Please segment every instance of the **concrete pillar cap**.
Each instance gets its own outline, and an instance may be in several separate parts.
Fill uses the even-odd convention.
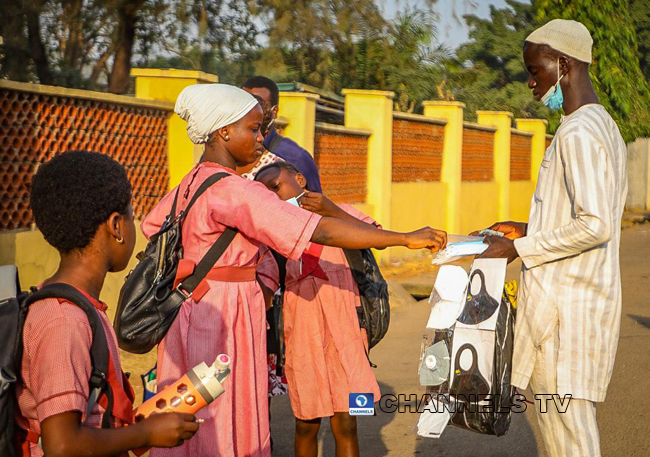
[[[422,102],[423,106],[454,106],[459,107],[464,109],[467,106],[462,102],[458,101],[436,100],[430,100],[428,101],[424,101]]]
[[[169,69],[132,68],[130,74],[133,77],[153,77],[164,78],[187,79],[192,79],[196,80],[200,83],[218,83],[219,79],[217,75],[206,73],[201,71]]]
[[[383,96],[392,100],[395,94],[391,91],[370,90],[356,89],[344,89],[341,91],[343,95],[355,95],[378,96]]]
[[[506,111],[499,111],[481,110],[477,110],[476,113],[478,116],[483,115],[490,115],[509,116],[507,117],[512,118],[514,117],[513,113]]]
[[[320,99],[320,96],[316,94],[302,92],[298,92],[280,91],[279,95],[280,97],[291,98],[304,98],[304,99],[316,101]]]

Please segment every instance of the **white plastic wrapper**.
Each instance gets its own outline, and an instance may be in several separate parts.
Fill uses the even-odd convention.
[[[432,265],[441,265],[455,261],[464,257],[482,254],[488,248],[488,244],[484,244],[484,237],[478,236],[449,235],[447,247],[439,252],[432,260]]]

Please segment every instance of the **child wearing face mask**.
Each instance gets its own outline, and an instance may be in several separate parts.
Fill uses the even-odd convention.
[[[364,332],[360,328],[356,310],[360,303],[359,292],[342,249],[310,243],[300,260],[287,260],[283,311],[286,354],[285,367],[292,407],[296,420],[295,451],[297,456],[317,456],[317,436],[322,418],[329,417],[336,444],[336,455],[358,455],[358,446],[355,417],[349,415],[349,394],[357,392],[372,393],[377,400],[380,396],[380,390],[366,356],[367,344]],[[306,178],[293,166],[285,162],[278,162],[258,170],[256,178],[284,200],[302,208],[362,224],[378,225],[375,221],[349,205],[337,206],[320,194],[306,192]],[[276,271],[258,271],[265,278],[273,277]]]

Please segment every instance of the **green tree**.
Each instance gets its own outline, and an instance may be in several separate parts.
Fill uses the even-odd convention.
[[[7,0],[7,6],[1,9],[0,32],[5,39],[0,49],[0,76],[22,81],[37,81],[44,84],[93,89],[105,85],[110,93],[126,93],[130,87],[130,70],[133,62],[147,66],[152,61],[164,66],[165,60],[178,59],[184,68],[205,69],[216,66],[226,74],[250,70],[249,57],[258,48],[256,27],[247,0]]]
[[[641,69],[647,80],[650,80],[650,2],[647,0],[629,0],[629,11],[636,31],[638,47],[638,53]]]
[[[571,19],[579,21],[589,29],[594,40],[591,73],[593,84],[600,101],[616,121],[625,140],[630,142],[639,136],[650,136],[650,90],[646,79],[641,71],[639,62],[636,33],[628,7],[628,0],[535,0],[534,4],[540,24],[555,18]]]
[[[513,112],[516,117],[548,118],[551,112],[532,97],[531,90],[527,87],[528,75],[523,62],[522,49],[525,38],[535,27],[535,13],[531,5],[507,0],[507,7],[502,9],[490,6],[490,19],[483,19],[473,15],[466,15],[464,18],[469,27],[469,42],[460,46],[456,51],[455,57],[445,62],[447,75],[439,94],[440,98],[461,100],[468,106],[465,112],[468,119],[474,119],[476,110],[504,110]]]

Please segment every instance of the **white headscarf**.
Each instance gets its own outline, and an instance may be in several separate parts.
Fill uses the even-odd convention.
[[[249,93],[239,88],[224,84],[197,84],[189,86],[182,90],[176,102],[174,111],[184,120],[188,122],[187,129],[188,135],[192,142],[196,144],[205,143],[213,132],[225,126],[235,123],[251,111],[259,102]]]

